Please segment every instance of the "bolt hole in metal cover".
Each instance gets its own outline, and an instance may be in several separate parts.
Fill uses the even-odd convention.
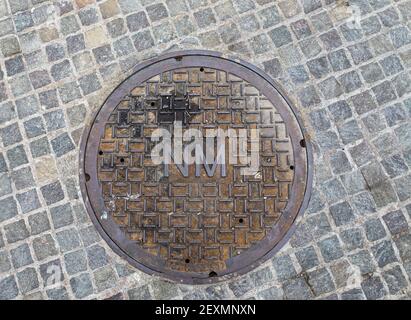
[[[136,267],[150,274],[160,275],[182,283],[199,284],[221,281],[249,271],[273,256],[290,237],[296,226],[297,219],[305,210],[310,196],[312,181],[312,161],[311,148],[295,110],[285,95],[267,74],[246,62],[228,58],[219,53],[204,51],[182,51],[164,55],[138,65],[130,76],[113,91],[99,110],[83,136],[80,157],[80,184],[86,207],[95,226],[114,251]],[[155,150],[161,150],[155,159]]]

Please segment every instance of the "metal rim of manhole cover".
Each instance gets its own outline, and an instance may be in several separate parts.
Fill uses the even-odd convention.
[[[96,113],[92,123],[86,130],[82,139],[80,157],[80,185],[87,210],[96,228],[114,251],[140,270],[165,277],[182,283],[199,284],[221,281],[247,272],[269,259],[288,241],[309,201],[312,184],[312,150],[298,116],[290,101],[273,80],[265,73],[253,65],[215,52],[192,50],[165,54],[136,66],[131,75],[114,90]]]

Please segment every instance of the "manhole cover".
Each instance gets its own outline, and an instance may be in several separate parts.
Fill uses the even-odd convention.
[[[271,256],[286,242],[294,228],[296,219],[307,204],[311,187],[310,148],[292,108],[267,75],[260,70],[246,63],[228,59],[220,54],[200,51],[188,51],[169,54],[143,64],[110,95],[95,117],[82,142],[80,180],[85,203],[94,223],[104,238],[113,249],[135,266],[151,274],[155,273],[184,283],[205,283],[220,280],[249,271]]]

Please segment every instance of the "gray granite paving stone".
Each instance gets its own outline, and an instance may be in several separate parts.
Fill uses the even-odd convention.
[[[0,136],[4,147],[20,142],[23,138],[22,137],[17,122],[6,127],[3,127],[0,131]]]
[[[83,245],[86,247],[87,247],[97,242],[101,239],[100,236],[93,226],[89,226],[91,227],[87,227],[80,230],[80,236],[82,240]]]
[[[351,98],[351,102],[355,109],[358,114],[363,114],[367,112],[376,108],[377,108],[377,105],[373,97],[370,92],[371,91],[366,91],[364,92],[354,96]]]
[[[69,204],[65,204],[58,206],[50,209],[50,213],[54,228],[56,229],[72,224],[74,220],[71,207]]]
[[[47,295],[50,300],[69,300],[69,297],[66,288],[62,287],[64,288],[57,288],[49,289],[46,291]]]
[[[28,268],[17,273],[17,279],[19,286],[20,289],[23,294],[31,291],[38,288],[40,286],[36,270],[33,268]]]
[[[48,230],[50,230],[50,223],[46,212],[40,212],[31,215],[28,217],[28,221],[30,226],[30,231],[32,235],[36,235]]]
[[[62,110],[55,110],[57,111],[52,111],[44,114],[44,119],[46,126],[47,131],[49,132],[57,130],[62,128],[66,126],[65,125],[64,114]]]
[[[68,103],[72,101],[81,97],[81,93],[78,86],[75,82],[69,82],[71,83],[66,83],[58,88],[59,94],[61,99],[63,103]]]
[[[85,76],[79,79],[79,83],[81,88],[84,95],[87,95],[92,93],[100,89],[101,89],[101,85],[96,74],[94,73]]]
[[[13,36],[9,36],[0,40],[0,50],[5,57],[11,56],[20,52],[21,52],[20,44],[19,43],[17,37]]]
[[[64,133],[51,140],[51,143],[53,150],[57,157],[60,157],[71,151],[76,147],[67,133]]]
[[[406,112],[402,105],[400,104],[395,104],[384,109],[384,115],[387,122],[390,127],[392,127],[406,120],[407,116]]]
[[[20,220],[4,226],[4,227],[6,239],[9,243],[13,243],[26,238],[29,236],[29,232],[27,228],[24,220]]]
[[[59,62],[55,64],[51,67],[50,72],[54,80],[57,81],[61,80],[68,77],[72,75],[72,71],[73,72],[69,61],[68,60],[64,60],[61,62]]]
[[[14,105],[10,102],[6,102],[0,105],[0,124],[2,124],[16,118],[16,111]]]
[[[367,239],[370,241],[375,241],[380,239],[386,236],[386,232],[380,220],[381,219],[374,218],[366,221],[364,227],[365,225],[365,230]]]
[[[371,141],[373,146],[377,149],[378,153],[383,156],[386,156],[394,152],[397,145],[398,144],[396,136],[391,132],[386,132],[381,134],[376,138]]]
[[[101,268],[94,272],[94,278],[96,285],[98,291],[103,291],[107,289],[109,289],[115,286],[117,279],[115,273],[115,272],[112,267],[108,266]]]
[[[402,26],[400,26],[400,27],[392,29],[389,34],[393,44],[396,48],[399,48],[411,43],[411,35],[409,31],[406,27]]]
[[[348,290],[342,293],[341,294],[341,299],[344,300],[365,300],[365,297],[363,291],[360,289],[350,289],[352,290]]]
[[[13,169],[29,162],[24,148],[23,145],[18,145],[8,150],[6,154],[11,168]]]
[[[400,256],[401,257],[403,261],[410,261],[411,259],[411,245],[410,247],[411,234],[408,233],[408,234],[401,235],[401,236],[394,240],[394,242],[396,246],[398,249]]]
[[[320,103],[321,101],[317,90],[312,86],[308,86],[300,91],[298,94],[300,100],[303,107],[308,108],[316,105]]]
[[[234,5],[236,9],[240,14],[251,10],[255,8],[255,4],[250,0],[233,0]],[[192,1],[194,0],[189,0]]]
[[[402,97],[407,94],[411,92],[411,79],[408,73],[407,72],[403,72],[397,76],[393,79],[393,85],[397,94],[398,97]]]
[[[25,68],[22,56],[20,55],[18,56],[16,56],[5,61],[5,65],[7,73],[7,76],[13,76],[24,71],[26,69]]]
[[[44,287],[48,287],[53,286],[60,283],[64,280],[64,276],[60,261],[61,260],[57,259],[41,264],[39,269],[40,273],[40,276]]]
[[[0,174],[0,196],[4,196],[8,194],[12,193],[12,185],[11,180],[8,174],[4,173]]]
[[[234,296],[239,297],[240,297],[247,293],[251,288],[251,280],[247,277],[242,277],[239,281],[231,282],[228,285],[230,290],[233,292]]]
[[[145,12],[142,11],[128,16],[127,15],[126,21],[127,19],[127,23],[128,29],[132,32],[134,32],[142,29],[148,26],[149,24],[147,17],[145,13]]]
[[[331,99],[336,98],[342,95],[343,93],[343,88],[340,82],[334,77],[329,77],[321,82],[319,85],[320,90],[325,99]]]
[[[387,81],[386,81],[381,84],[374,87],[372,89],[376,97],[376,99],[379,105],[383,105],[387,103],[391,102],[396,99],[396,94],[393,87],[391,83]]]
[[[303,277],[299,277],[298,278],[294,278],[285,282],[283,285],[284,294],[286,299],[295,300],[301,300],[312,299],[314,296],[309,286]]]
[[[411,175],[409,175],[396,179],[394,182],[395,189],[398,197],[400,201],[404,201],[410,198],[411,198]]]
[[[352,111],[349,105],[346,101],[342,100],[332,104],[328,106],[328,110],[329,110],[333,118],[336,122],[343,121],[347,119],[352,117]]]
[[[292,263],[290,256],[286,255],[288,256],[283,256],[277,257],[273,259],[273,264],[277,279],[281,280],[279,281],[285,281],[283,280],[289,279],[297,275],[297,273]]]
[[[185,36],[190,34],[194,32],[195,30],[195,28],[189,16],[184,16],[175,20],[175,24],[174,24],[178,35],[181,36]]]
[[[28,245],[27,244],[23,244],[11,250],[10,251],[11,259],[12,263],[15,268],[19,268],[30,264],[33,263],[33,259]]]
[[[97,62],[98,63],[102,65],[114,60],[114,56],[110,45],[106,45],[99,47],[92,50],[94,56]]]
[[[20,169],[15,169],[11,174],[12,179],[16,189],[21,190],[26,188],[33,187],[35,183],[33,175],[30,167],[24,167]]]
[[[119,39],[114,42],[113,47],[114,50],[117,56],[125,56],[134,51],[134,48],[132,43],[129,37],[124,37]]]
[[[354,120],[353,120],[339,126],[338,129],[341,138],[344,144],[347,144],[355,142],[363,138],[363,135],[361,130],[358,125],[358,123]]]
[[[348,49],[355,64],[360,64],[365,62],[373,58],[373,53],[372,55],[371,49],[368,43],[364,42],[366,43],[359,43],[348,47]]]
[[[61,17],[60,24],[60,29],[63,35],[67,36],[68,35],[74,33],[80,29],[79,24],[77,19],[75,15],[69,15],[62,18]]]
[[[352,251],[358,249],[363,248],[364,244],[364,237],[360,228],[351,228],[353,229],[349,229],[342,231],[341,236],[342,241],[344,246],[348,251]]]
[[[393,188],[391,184],[387,182],[384,182],[379,185],[372,188],[371,192],[374,200],[378,208],[379,207],[383,207],[387,205],[396,201],[397,201],[397,197]]]
[[[10,260],[6,251],[0,251],[0,272],[3,273],[9,271],[11,268],[11,264]]]
[[[362,191],[366,189],[367,188],[366,183],[364,178],[359,170],[356,171],[347,173],[341,176],[340,177],[344,187],[348,194],[352,195]]]
[[[316,78],[321,78],[326,75],[330,72],[330,69],[328,61],[326,57],[321,57],[313,60],[308,61],[307,65],[312,75]]]
[[[5,159],[3,155],[3,154],[0,153],[0,172],[3,173],[8,172],[7,163],[6,164]]]
[[[104,248],[99,245],[94,245],[94,246],[87,248],[87,255],[88,263],[91,269],[96,269],[106,265],[108,262],[106,252]]]
[[[64,255],[64,261],[66,270],[69,275],[72,275],[77,273],[82,272],[87,270],[87,261],[86,254],[84,250],[79,250],[77,251],[71,252]]]
[[[115,38],[119,36],[124,34],[126,31],[124,19],[120,18],[118,18],[107,23],[107,28],[109,33],[112,38]]]
[[[395,266],[395,267],[383,273],[383,277],[385,280],[387,284],[389,291],[391,294],[395,294],[406,287],[407,286],[407,282],[405,277],[400,267],[399,266]]]
[[[349,93],[358,89],[362,87],[362,82],[359,75],[356,71],[351,71],[339,77],[338,80],[341,84],[343,86],[345,93]]]
[[[373,112],[363,118],[362,120],[369,133],[374,134],[375,134],[386,128],[386,125],[382,116],[377,112]]]
[[[361,286],[364,292],[367,299],[372,300],[383,298],[386,293],[386,291],[381,280],[379,276],[373,276],[375,277],[370,277],[364,280],[361,284]]]
[[[59,103],[57,95],[57,90],[53,89],[51,90],[49,90],[41,92],[39,94],[40,105],[48,109],[54,108],[59,106]]]
[[[376,267],[375,263],[374,263],[370,253],[366,250],[362,250],[348,257],[351,263],[352,264],[359,268],[359,269],[362,275],[371,273],[375,271]]]
[[[270,34],[268,34],[276,47],[281,47],[291,42],[292,40],[292,36],[290,31],[284,26],[273,29],[273,30],[268,33]]]
[[[292,67],[287,70],[288,73],[290,77],[295,84],[304,83],[308,81],[309,80],[309,76],[307,72],[304,67],[305,66],[299,65],[301,66]]]
[[[301,223],[297,228],[294,234],[290,240],[290,242],[291,246],[296,248],[304,246],[307,242],[312,241],[313,237],[309,230],[309,227],[307,223]]]
[[[329,262],[337,259],[343,256],[343,253],[340,242],[337,237],[338,236],[334,236],[321,240],[318,244],[322,255],[324,259],[324,261]]]
[[[176,294],[180,294],[179,293],[178,287],[177,289],[174,284],[168,281],[163,280],[155,279],[151,285],[153,293],[155,299],[169,299],[176,295]],[[239,288],[239,293],[243,292],[243,290],[248,288],[246,288],[240,284],[239,283],[238,290]]]
[[[310,285],[310,287],[313,292],[316,296],[333,291],[335,288],[335,286],[332,279],[330,274],[326,268],[322,268],[308,273],[308,282]]]
[[[314,240],[315,239],[318,239],[326,235],[331,231],[331,227],[326,215],[323,213],[322,213],[310,216],[307,220],[307,224],[309,225],[309,231],[310,229]]]
[[[75,297],[79,299],[86,297],[93,293],[93,288],[92,283],[90,277],[87,273],[84,273],[78,276],[77,276],[70,279],[70,285],[72,290]]]
[[[98,22],[99,18],[98,12],[95,8],[91,7],[90,8],[86,8],[86,9],[79,12],[78,14],[80,21],[83,26],[89,26]]]
[[[148,285],[144,285],[144,286],[132,289],[128,291],[128,295],[130,300],[147,300],[152,298],[150,294]]]
[[[378,266],[382,268],[389,264],[397,261],[393,247],[391,243],[387,241],[383,241],[378,243],[371,247],[371,250],[377,262]]]
[[[339,71],[347,69],[351,67],[351,64],[346,53],[344,49],[340,49],[340,50],[335,51],[328,54],[328,58],[332,67],[334,71]]]
[[[48,205],[55,203],[63,199],[64,199],[64,193],[61,186],[60,182],[57,181],[50,184],[44,186],[40,188],[40,189],[42,193],[43,197]]]
[[[373,83],[377,81],[382,80],[384,77],[383,71],[378,63],[371,63],[361,67],[361,73],[363,77],[367,83]]]
[[[355,219],[355,216],[353,210],[349,204],[349,203],[344,201],[344,202],[339,203],[331,206],[330,208],[330,212],[336,225],[339,226],[350,223],[351,221]]]
[[[389,230],[393,235],[408,231],[409,227],[406,219],[401,210],[397,210],[388,213],[383,216],[383,219]]]
[[[8,276],[0,280],[0,299],[5,300],[9,300],[15,298],[19,294],[19,290],[14,276]]]
[[[2,209],[0,212],[0,222],[2,222],[11,218],[17,215],[18,213],[17,205],[15,199],[11,196],[0,200],[0,205]]]
[[[346,195],[346,192],[343,186],[339,180],[335,179],[333,179],[323,184],[322,189],[323,192],[326,197],[327,201],[331,204],[336,202],[340,200]]]
[[[85,43],[84,36],[83,34],[79,34],[77,35],[73,35],[66,38],[67,49],[69,54],[74,54],[80,51],[85,49]]]
[[[55,241],[51,235],[47,234],[46,235],[38,237],[33,240],[33,246],[34,252],[38,260],[43,260],[49,257],[57,254],[56,242]]]
[[[80,246],[80,239],[78,233],[75,229],[71,228],[71,229],[64,230],[57,233],[56,236],[61,252],[65,253],[66,252],[70,251]]]
[[[30,150],[33,158],[37,158],[46,155],[50,153],[50,148],[49,143],[46,136],[42,138],[38,139],[30,142]]]
[[[136,33],[136,34],[133,35],[132,40],[133,38],[134,45],[137,51],[142,51],[150,48],[154,46],[154,41],[151,33],[147,30]]]
[[[121,293],[118,293],[110,297],[105,299],[106,300],[125,300],[124,297],[125,296]]]
[[[11,91],[14,97],[21,97],[21,96],[26,94],[32,90],[31,84],[28,75],[21,73],[23,74],[19,74],[14,77],[10,79],[9,84],[10,82]],[[24,113],[24,109],[20,109],[21,116],[19,115],[20,118],[33,114],[34,112],[31,105],[28,105],[27,108],[28,113]]]
[[[312,268],[318,266],[319,262],[317,255],[314,248],[311,246],[296,252],[296,257],[299,263],[303,270],[308,270]]]
[[[273,274],[268,266],[264,268],[250,273],[250,277],[252,282],[257,286],[260,286],[265,284],[273,280]]]
[[[43,123],[43,121],[41,117],[36,117],[31,119],[24,122],[24,126],[26,134],[28,138],[33,138],[46,133],[45,127]]]
[[[324,46],[326,47],[327,51],[330,51],[338,48],[342,45],[342,41],[340,36],[336,30],[335,29],[330,31],[329,31],[319,36]]]

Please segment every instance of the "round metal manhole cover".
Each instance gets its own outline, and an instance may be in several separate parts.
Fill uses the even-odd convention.
[[[311,190],[311,151],[297,117],[289,102],[265,73],[247,63],[229,59],[219,54],[201,51],[183,51],[166,55],[137,66],[132,75],[117,87],[98,112],[83,139],[80,160],[80,182],[87,209],[96,227],[111,247],[133,265],[151,274],[158,274],[185,283],[206,283],[220,280],[249,271],[273,255],[290,237],[298,217],[306,207]]]

